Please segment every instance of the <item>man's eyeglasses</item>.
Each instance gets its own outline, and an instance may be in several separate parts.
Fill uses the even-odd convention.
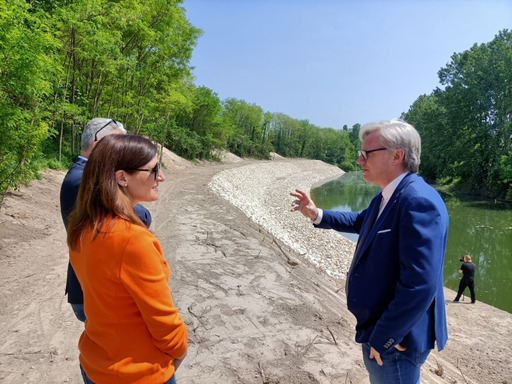
[[[159,162],[151,169],[145,168],[129,169],[125,171],[144,171],[149,172],[153,174],[155,181],[158,177],[158,176],[160,169],[160,162]]]
[[[389,148],[381,147],[383,148],[379,148],[370,150],[359,150],[358,153],[358,158],[362,156],[365,161],[369,160],[368,159],[368,154],[378,151],[386,150]]]
[[[112,123],[116,124],[114,125],[120,125],[114,120],[112,119],[108,122],[98,130],[97,130],[95,134],[94,139],[95,142],[98,141],[97,134],[105,128]]]

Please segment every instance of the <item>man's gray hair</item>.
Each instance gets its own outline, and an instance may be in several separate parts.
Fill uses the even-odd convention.
[[[404,165],[406,171],[417,173],[419,169],[421,153],[421,139],[419,134],[413,126],[403,120],[397,119],[382,121],[366,124],[360,128],[359,137],[362,142],[367,135],[373,132],[380,132],[383,144],[388,148],[393,149],[403,149],[405,154],[404,157]]]
[[[110,118],[94,118],[88,122],[85,127],[81,137],[81,150],[86,151],[90,150],[95,140],[99,140],[102,138],[115,132],[119,133],[126,134],[126,130],[121,123],[114,120]]]

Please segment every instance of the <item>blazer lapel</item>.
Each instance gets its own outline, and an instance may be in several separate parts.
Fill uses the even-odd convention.
[[[368,208],[367,213],[368,217],[366,218],[356,246],[356,249],[347,274],[345,290],[348,295],[348,283],[353,269],[362,254],[368,243],[369,238],[377,218],[382,198],[382,194],[379,192],[373,199]]]
[[[380,226],[381,221],[383,221],[390,212],[393,205],[396,204],[402,192],[408,184],[409,185],[413,180],[417,176],[413,173],[408,173],[402,180],[397,187],[391,196],[389,200],[381,214],[378,218],[375,227]],[[374,235],[376,233],[376,232],[372,234]]]
[[[414,173],[410,173],[404,177],[404,178],[397,187],[389,200],[381,214],[369,228],[365,225],[365,227],[359,238],[351,267],[352,268],[360,259],[374,239],[380,228],[381,224],[391,210],[392,206],[397,202],[400,195],[406,186],[413,181],[415,175]],[[381,193],[379,193],[372,201],[369,207],[370,209],[373,204],[377,205],[376,209],[378,210],[380,203]],[[378,204],[374,201],[379,198]]]

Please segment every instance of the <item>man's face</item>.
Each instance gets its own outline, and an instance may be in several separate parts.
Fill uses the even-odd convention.
[[[392,162],[394,151],[389,149],[372,152],[367,154],[367,158],[366,160],[362,154],[358,157],[357,162],[361,167],[364,180],[365,180],[383,188],[391,181],[395,178],[391,176],[392,166]],[[367,135],[363,141],[361,148],[362,151],[371,151],[376,149],[385,148],[385,146],[382,142],[380,132],[376,131]]]

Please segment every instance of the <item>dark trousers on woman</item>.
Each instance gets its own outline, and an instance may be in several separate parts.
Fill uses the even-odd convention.
[[[474,281],[466,281],[464,278],[460,280],[458,292],[456,297],[454,301],[458,302],[466,287],[468,287],[469,288],[471,297],[471,303],[475,303],[476,299],[474,284]]]

